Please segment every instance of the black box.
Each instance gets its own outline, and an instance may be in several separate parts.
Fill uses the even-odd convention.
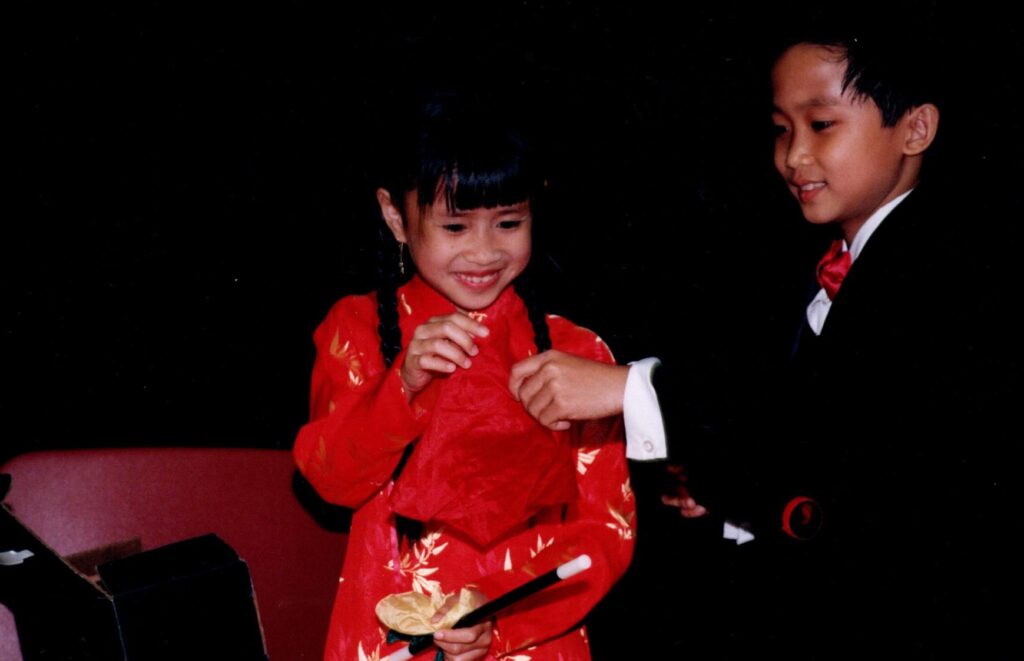
[[[248,568],[231,548],[214,534],[193,538],[101,564],[98,577],[91,579],[45,545],[5,507],[0,507],[0,601],[13,612],[25,661],[153,661],[169,659],[193,659],[263,661],[267,659]]]

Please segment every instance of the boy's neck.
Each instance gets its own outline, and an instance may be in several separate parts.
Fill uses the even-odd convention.
[[[905,179],[907,181],[900,181],[892,190],[877,206],[870,214],[863,218],[847,221],[840,224],[840,229],[848,247],[852,245],[855,238],[865,224],[872,218],[882,209],[893,201],[911,191],[918,185],[918,179],[916,169],[913,176]]]
[[[888,216],[915,188],[911,187],[886,201],[873,211],[865,221],[861,222],[854,232],[847,234],[843,227],[846,247],[852,253],[852,257],[856,259],[865,244],[876,229]]]

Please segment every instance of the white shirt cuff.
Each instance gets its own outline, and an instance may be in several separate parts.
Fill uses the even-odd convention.
[[[666,435],[659,402],[651,379],[653,370],[662,363],[657,359],[652,357],[631,363],[626,382],[623,407],[623,413],[627,445],[626,454],[628,459],[639,460],[658,460],[667,458],[667,448]]]

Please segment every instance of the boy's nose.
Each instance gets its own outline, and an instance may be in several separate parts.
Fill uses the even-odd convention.
[[[812,160],[812,156],[808,148],[807,141],[803,139],[795,133],[794,133],[789,142],[786,154],[785,164],[791,169],[796,169],[797,167],[809,164]]]

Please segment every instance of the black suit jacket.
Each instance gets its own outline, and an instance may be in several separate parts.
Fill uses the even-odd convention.
[[[693,423],[685,406],[663,406],[695,389],[666,383],[666,371],[657,383],[675,456],[693,470],[695,490],[704,476],[712,503],[741,519],[754,520],[764,574],[747,596],[764,599],[765,636],[775,637],[787,654],[801,658],[835,658],[871,652],[926,657],[1009,649],[1009,617],[1002,603],[1019,585],[1020,526],[1015,471],[1009,470],[1013,429],[1009,415],[1019,368],[1013,331],[997,321],[1011,294],[995,281],[974,210],[955,208],[922,187],[896,207],[868,241],[836,296],[820,337],[804,325],[790,360],[751,380],[761,385],[754,397],[715,420]],[[797,541],[782,533],[781,516],[784,505],[796,496],[809,496],[821,504],[822,530],[808,541]],[[794,649],[786,631],[791,627],[805,634]]]

